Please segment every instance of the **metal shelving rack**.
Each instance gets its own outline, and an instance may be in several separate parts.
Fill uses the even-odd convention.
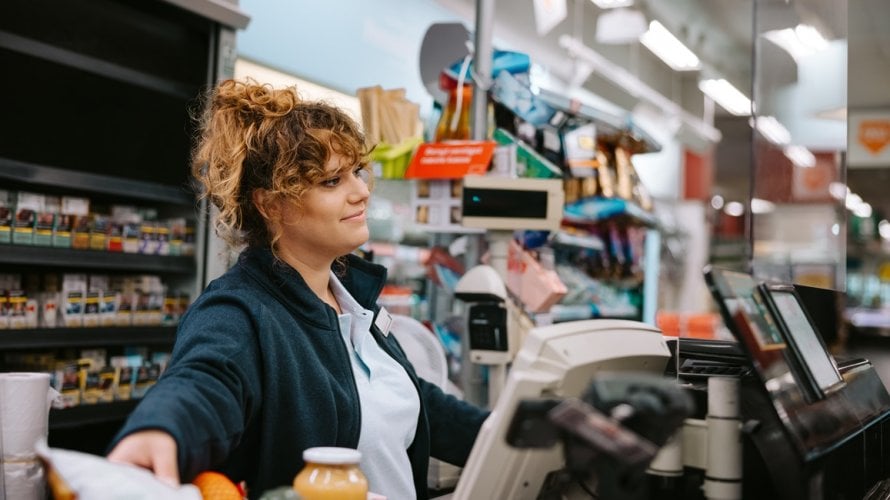
[[[2,189],[59,195],[86,196],[97,205],[128,204],[157,209],[160,218],[197,216],[195,256],[162,256],[24,245],[0,244],[0,273],[85,272],[116,274],[156,274],[193,297],[203,288],[207,264],[207,226],[187,179],[192,133],[189,111],[202,90],[217,79],[231,77],[235,58],[235,30],[245,28],[250,18],[238,8],[238,0],[159,0],[148,2],[113,0],[73,0],[67,3],[50,0],[12,0],[0,3],[0,63],[30,85],[34,99],[10,99],[3,112],[4,132],[0,138],[0,183]],[[177,331],[174,326],[135,326],[0,330],[0,352],[108,347],[116,351],[128,346],[171,347]],[[118,401],[51,411],[49,445],[101,454],[116,429],[139,401]],[[0,90],[9,94],[18,83],[0,81]]]

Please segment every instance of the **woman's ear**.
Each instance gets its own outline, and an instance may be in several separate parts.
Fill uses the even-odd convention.
[[[258,188],[251,193],[252,202],[259,213],[267,222],[278,220],[279,212],[277,200],[264,189]]]

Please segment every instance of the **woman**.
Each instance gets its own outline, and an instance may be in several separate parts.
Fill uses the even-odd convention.
[[[219,208],[216,230],[230,245],[247,244],[234,267],[207,287],[181,320],[173,355],[166,372],[134,411],[117,437],[108,459],[143,466],[169,482],[187,481],[206,469],[218,469],[236,481],[246,481],[251,498],[291,482],[303,465],[302,450],[316,446],[346,446],[362,451],[361,467],[369,480],[370,490],[394,500],[425,497],[428,456],[463,465],[486,413],[418,378],[393,336],[379,328],[386,325],[375,302],[385,281],[385,269],[349,254],[370,237],[365,216],[369,199],[367,148],[356,124],[340,110],[322,103],[300,101],[293,89],[275,90],[268,86],[230,80],[222,83],[210,93],[201,126],[201,136],[194,155],[193,172],[207,198]]]

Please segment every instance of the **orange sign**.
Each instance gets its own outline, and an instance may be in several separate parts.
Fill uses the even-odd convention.
[[[487,171],[496,145],[495,141],[458,141],[445,143],[424,143],[419,146],[405,174],[405,178],[438,179],[448,179],[461,178],[469,174],[484,175]]]
[[[882,119],[864,120],[860,123],[858,133],[858,139],[861,144],[873,154],[878,155],[890,142],[890,120]]]

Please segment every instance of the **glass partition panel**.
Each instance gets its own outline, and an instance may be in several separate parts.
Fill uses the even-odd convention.
[[[845,222],[847,127],[847,0],[802,0],[789,3],[784,0],[756,0],[754,16],[754,59],[753,94],[752,195],[748,206],[752,247],[752,270],[755,277],[837,290],[845,289],[846,247],[846,226]]]

